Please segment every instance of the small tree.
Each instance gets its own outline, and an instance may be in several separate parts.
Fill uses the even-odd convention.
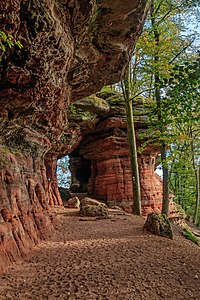
[[[133,109],[133,103],[131,95],[130,78],[130,64],[126,72],[124,80],[122,86],[125,104],[126,113],[127,127],[127,131],[129,144],[130,156],[131,167],[132,177],[132,185],[134,202],[133,205],[133,213],[136,215],[141,215],[141,200],[140,183],[139,172],[137,158],[137,150],[135,132],[134,126]]]

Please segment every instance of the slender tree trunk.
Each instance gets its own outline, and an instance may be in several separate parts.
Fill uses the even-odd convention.
[[[181,205],[182,205],[181,194],[181,175],[179,175],[178,180],[178,204]]]
[[[125,77],[124,82],[125,88],[124,95],[126,112],[127,126],[128,136],[130,155],[131,166],[132,176],[132,185],[134,201],[133,210],[133,214],[137,215],[141,215],[141,200],[140,183],[139,172],[137,158],[137,152],[136,141],[134,125],[132,101],[130,98],[130,72],[128,67]]]
[[[163,144],[160,149],[161,149],[161,158],[163,173],[163,193],[162,210],[162,214],[164,214],[168,215],[169,207],[169,176],[168,167],[166,161],[166,146]]]
[[[163,139],[160,146],[161,160],[161,161],[163,172],[163,191],[162,210],[162,214],[164,214],[168,215],[169,207],[169,172],[167,163],[166,158],[167,157],[166,152],[166,146]],[[157,110],[158,122],[160,129],[161,138],[163,137],[164,133],[164,126],[162,118],[162,109],[161,100],[160,81],[159,64],[160,58],[159,53],[156,51],[154,54],[155,69],[154,74],[154,78],[155,98],[157,106]],[[153,0],[151,2],[150,14],[151,12],[151,21],[155,39],[156,45],[159,46],[160,40],[160,36],[158,31],[156,27],[155,19],[155,15],[154,2]]]
[[[178,190],[178,184],[177,177],[177,173],[175,174],[174,185],[174,191],[177,198]]]
[[[185,212],[186,210],[186,189],[185,190],[186,185],[186,181],[185,177],[186,177],[185,171],[185,167],[183,167],[184,172],[183,170],[182,186],[182,206],[184,210]]]
[[[190,144],[192,155],[192,163],[195,175],[195,184],[196,190],[195,197],[196,195],[195,208],[193,218],[194,225],[195,224],[197,224],[198,220],[198,214],[200,202],[200,169],[195,163],[195,153],[193,139],[193,131],[191,126],[189,129],[191,141]]]
[[[200,168],[199,168],[195,171],[196,187],[196,197],[195,208],[193,220],[194,224],[197,224],[198,222],[198,215],[200,200]]]
[[[164,214],[168,215],[169,207],[169,173],[167,161],[166,146],[166,145],[163,140],[160,145],[161,161],[163,173],[163,190],[162,209],[162,214]],[[157,105],[157,109],[158,121],[160,129],[161,139],[164,135],[164,127],[162,119],[162,114],[161,110],[162,110],[161,104],[161,100],[160,83],[159,73],[155,74],[155,97]],[[155,63],[158,63],[159,59],[156,55],[155,58]]]

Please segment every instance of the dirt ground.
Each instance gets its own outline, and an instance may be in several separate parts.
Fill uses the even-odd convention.
[[[160,299],[173,300],[200,300],[200,248],[194,244],[180,236],[177,231],[173,240],[154,236],[142,231],[145,218],[128,215],[114,215],[109,219],[93,220],[74,215],[75,211],[67,210],[59,215],[60,222],[55,233],[49,240],[42,243],[33,251],[31,256],[21,263],[12,267],[0,276],[0,300],[26,300],[31,299],[35,300],[44,299],[52,300],[59,299],[74,299],[91,300],[95,299],[124,300],[156,300]]]

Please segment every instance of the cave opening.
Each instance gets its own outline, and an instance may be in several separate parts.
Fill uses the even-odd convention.
[[[74,193],[87,193],[88,191],[88,184],[92,173],[91,168],[91,162],[90,160],[85,158],[79,154],[78,150],[74,150],[69,156],[70,158],[69,162],[69,166],[72,176],[72,180],[70,188],[70,191]]]
[[[91,160],[87,159],[80,155],[78,150],[74,150],[73,152],[68,155],[61,158],[58,158],[57,163],[57,171],[58,189],[60,193],[62,200],[64,201],[68,200],[76,194],[83,194],[87,195],[88,191],[88,186],[90,178],[92,173],[91,168]]]
[[[68,155],[57,159],[57,169],[56,169],[58,185],[58,189],[60,193],[60,195],[63,201],[65,201],[71,198],[71,195],[69,190],[71,185],[72,179],[72,175],[69,166],[69,157]]]
[[[65,156],[63,157],[58,159],[57,162],[57,171],[58,186],[61,187],[69,189],[71,184],[71,172],[69,166],[69,156]]]

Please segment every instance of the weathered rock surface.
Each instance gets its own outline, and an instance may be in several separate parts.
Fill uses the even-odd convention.
[[[80,201],[78,197],[76,196],[72,198],[71,198],[66,202],[65,206],[69,208],[78,208],[79,210],[80,206]]]
[[[153,212],[149,214],[145,223],[143,229],[145,229],[156,235],[157,235],[173,239],[173,233],[171,225],[166,215],[157,213],[158,212]]]
[[[77,147],[82,138],[82,132],[78,126],[69,127],[67,118],[69,103],[74,102],[99,90],[102,86],[116,82],[121,79],[129,58],[129,53],[141,30],[145,14],[144,10],[145,0],[126,1],[94,0],[69,1],[43,0],[2,0],[0,6],[1,17],[0,29],[20,40],[23,45],[22,49],[15,48],[7,50],[1,61],[0,68],[0,101],[1,105],[0,116],[0,212],[0,271],[4,269],[11,263],[22,257],[31,247],[52,230],[53,225],[49,210],[50,205],[63,205],[57,187],[56,168],[57,156],[69,153]]]
[[[86,197],[82,199],[80,203],[81,205],[81,207],[83,207],[87,205],[95,206],[99,206],[100,205],[104,207],[107,207],[106,204],[99,201],[95,199],[92,199],[88,197]]]
[[[35,161],[34,158],[27,158],[20,155],[15,155],[0,147],[0,160],[3,165],[0,169],[0,272],[11,263],[15,262],[26,255],[32,247],[42,239],[47,237],[52,231],[54,223],[54,217],[49,213],[47,199],[49,199],[48,195],[50,186],[45,180],[46,175],[44,162],[39,160]],[[42,185],[46,182],[47,186]]]
[[[103,203],[102,203],[97,200],[86,197],[87,198],[82,199],[81,201],[80,212],[81,216],[88,217],[95,217],[108,218],[108,210],[107,206]]]
[[[126,123],[124,102],[122,94],[106,89],[98,93],[98,97],[101,97],[109,103],[110,109],[103,117],[99,117],[99,121],[91,128],[83,131],[83,135],[82,140],[78,147],[70,154],[70,169],[72,173],[72,189],[77,188],[77,191],[84,187],[84,192],[87,186],[88,194],[97,199],[104,200],[109,207],[117,205],[130,213],[132,210],[134,199],[132,192],[132,185],[129,149],[127,137]],[[156,158],[159,152],[159,147],[154,145],[148,144],[141,153],[138,153],[138,159],[141,183],[142,211],[144,216],[153,211],[160,211],[162,204],[162,182],[160,177],[154,173]],[[146,139],[149,138],[147,134],[149,109],[138,101],[134,108],[135,120],[135,126],[137,137],[138,148],[144,142],[140,137],[140,133],[146,135]],[[81,173],[85,181],[82,182]]]

